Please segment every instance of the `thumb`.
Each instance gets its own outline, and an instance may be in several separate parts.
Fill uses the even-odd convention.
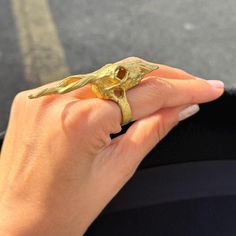
[[[112,142],[117,142],[115,150],[118,154],[116,159],[114,161],[117,163],[113,164],[118,169],[119,173],[126,173],[126,175],[131,177],[137,168],[140,163],[144,158],[156,144],[168,134],[171,129],[179,123],[179,121],[183,120],[193,115],[199,111],[199,105],[192,105],[190,106],[185,106],[170,108],[166,108],[159,111],[149,116],[135,122],[127,131],[123,136],[119,137]],[[124,170],[120,170],[121,167]]]

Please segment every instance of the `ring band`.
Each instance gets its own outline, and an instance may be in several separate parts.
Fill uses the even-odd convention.
[[[122,117],[122,125],[125,125],[132,121],[132,114],[130,104],[129,104],[127,99],[126,96],[125,91],[123,95],[123,96],[117,99],[118,100],[110,99],[116,102],[119,106],[121,111]]]
[[[125,125],[132,121],[132,115],[131,108],[127,100],[127,98],[122,98],[124,99],[120,99],[118,102],[118,104],[120,107],[122,115],[122,125]]]

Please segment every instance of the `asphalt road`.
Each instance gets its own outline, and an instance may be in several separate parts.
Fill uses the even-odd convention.
[[[236,87],[236,2],[232,0],[151,0],[147,1],[135,0],[123,0],[119,1],[103,0],[44,0],[40,1],[24,0],[0,0],[0,131],[6,129],[11,103],[16,93],[21,91],[55,79],[61,79],[66,73],[85,73],[96,69],[106,63],[130,56],[137,56],[152,61],[184,69],[202,78],[223,80],[227,88]],[[37,2],[44,4],[39,6]]]

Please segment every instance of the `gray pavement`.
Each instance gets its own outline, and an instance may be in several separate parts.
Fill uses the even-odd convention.
[[[228,88],[236,87],[236,4],[235,0],[159,0],[124,0],[120,1],[104,0],[49,0],[49,7],[58,32],[59,38],[65,51],[66,59],[71,73],[84,73],[94,70],[106,63],[130,56],[138,56],[148,60],[181,68],[206,79],[218,79],[223,80]],[[11,6],[11,0],[0,0],[0,132],[6,128],[11,103],[13,98],[18,91],[24,90],[39,85],[38,81],[26,82],[24,74],[24,70],[16,26]]]

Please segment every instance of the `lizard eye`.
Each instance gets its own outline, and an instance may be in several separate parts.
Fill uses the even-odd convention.
[[[120,68],[119,66],[115,73],[116,77],[121,80],[124,78],[127,72],[125,68],[120,66]]]

